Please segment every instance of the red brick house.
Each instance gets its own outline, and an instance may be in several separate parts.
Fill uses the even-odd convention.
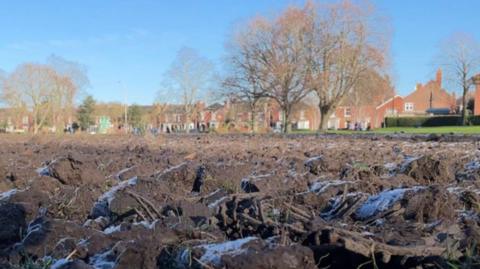
[[[454,93],[450,94],[446,90],[442,88],[442,74],[441,70],[437,70],[436,79],[428,82],[427,85],[417,84],[415,91],[409,95],[404,98],[405,103],[404,114],[424,114],[430,109],[435,108],[439,108],[448,109],[453,112],[456,108],[456,98]]]
[[[199,121],[200,126],[204,126],[207,128],[216,128],[221,127],[232,128],[239,131],[247,131],[251,128],[252,112],[248,103],[242,101],[228,100],[223,105],[218,103],[213,104],[207,107],[200,112]],[[280,108],[276,102],[271,100],[269,101],[260,102],[257,106],[255,114],[255,121],[256,127],[259,131],[271,129],[281,129],[283,115]],[[315,105],[311,105],[304,102],[299,102],[293,109],[290,119],[293,129],[307,129],[314,130],[318,127],[319,121],[319,114],[318,109]]]
[[[33,130],[33,121],[32,117],[30,113],[20,112],[15,109],[9,108],[0,108],[0,129],[7,132],[27,132]]]
[[[473,84],[475,85],[474,102],[474,115],[480,115],[480,74],[478,74],[472,78]]]
[[[431,80],[427,84],[423,85],[419,83],[413,92],[404,97],[397,95],[388,99],[372,105],[355,107],[349,106],[341,106],[337,108],[334,114],[330,117],[328,127],[334,129],[339,129],[352,128],[357,123],[363,128],[369,126],[372,128],[379,128],[383,126],[384,118],[388,116],[400,116],[427,115],[432,113],[434,109],[441,109],[450,113],[454,112],[456,108],[456,98],[454,93],[447,92],[442,86],[442,72],[438,69],[435,80]]]

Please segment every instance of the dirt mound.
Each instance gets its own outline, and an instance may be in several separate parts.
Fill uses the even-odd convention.
[[[85,184],[91,184],[102,181],[103,177],[92,164],[88,164],[73,158],[71,155],[66,157],[61,157],[52,161],[48,163],[46,167],[40,169],[39,173],[43,175],[47,175],[59,180],[62,184],[69,185],[77,186]]]
[[[328,164],[324,158],[323,156],[315,156],[317,157],[312,157],[306,160],[304,164],[308,171],[313,174],[315,175],[319,175],[323,172],[324,172],[328,170]]]
[[[10,246],[16,242],[20,241],[22,231],[25,230],[26,225],[25,214],[26,216],[25,210],[21,205],[12,203],[0,203],[0,250]]]
[[[10,140],[1,141],[0,157],[0,188],[9,188],[0,193],[0,234],[0,266],[16,268],[35,265],[39,268],[239,268],[354,268],[360,267],[397,268],[432,268],[432,264],[446,268],[449,264],[460,265],[469,259],[476,263],[480,260],[470,250],[480,248],[480,208],[479,156],[472,143],[432,137],[373,137],[358,139],[339,136],[257,136],[174,135],[148,139],[121,136],[44,138],[27,139],[20,136]]]
[[[408,158],[400,171],[416,180],[421,184],[437,183],[442,182],[449,182],[455,179],[453,171],[451,171],[450,166],[447,160],[441,160],[428,155],[424,156],[412,158]]]

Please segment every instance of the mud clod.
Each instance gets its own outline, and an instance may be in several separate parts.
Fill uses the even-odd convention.
[[[8,247],[21,240],[22,231],[24,231],[26,226],[26,214],[25,210],[22,205],[11,203],[1,203],[0,206],[0,249]]]
[[[477,141],[447,136],[409,136],[398,135],[372,137],[314,136],[172,135],[153,138],[96,136],[68,136],[52,139],[17,137],[2,141],[0,152],[0,189],[0,268],[28,268],[26,264],[46,268],[120,269],[125,268],[332,268],[446,268],[450,265],[479,264],[479,254],[472,250],[480,249],[480,167]],[[24,149],[26,154],[14,154],[16,148]],[[6,164],[12,158],[20,165]]]

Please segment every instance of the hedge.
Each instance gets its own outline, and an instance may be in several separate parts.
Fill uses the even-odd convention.
[[[458,115],[453,115],[449,116],[426,116],[404,117],[389,117],[385,118],[386,127],[426,127],[449,126],[458,126],[462,125],[462,117]],[[469,116],[467,120],[467,125],[480,125],[480,116]]]

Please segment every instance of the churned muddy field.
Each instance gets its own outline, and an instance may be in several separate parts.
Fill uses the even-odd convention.
[[[0,268],[349,268],[446,268],[458,266],[476,267],[480,238],[480,144],[476,138],[439,136],[414,137],[294,136],[198,135],[148,137],[104,136],[89,136],[35,137],[2,135],[0,142]]]

